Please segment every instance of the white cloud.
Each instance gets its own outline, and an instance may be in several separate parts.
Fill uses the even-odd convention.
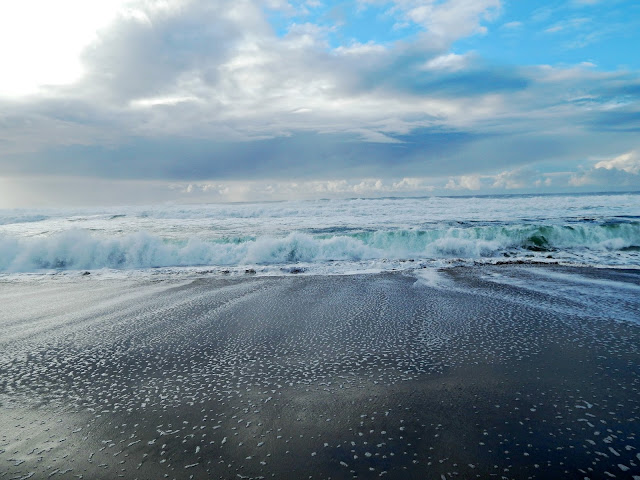
[[[591,23],[591,19],[583,17],[576,17],[569,19],[560,21],[546,28],[545,31],[547,33],[555,33],[568,30],[577,30],[583,28],[587,24]]]
[[[368,142],[377,143],[404,143],[399,140],[389,136],[377,131],[367,130],[369,129],[363,129],[358,132],[363,140]]]
[[[474,191],[483,188],[483,177],[479,175],[463,175],[456,178],[450,178],[448,182],[444,188],[450,190],[470,190]]]
[[[374,54],[378,55],[387,52],[387,47],[381,45],[374,42],[368,42],[364,44],[356,42],[346,46],[341,45],[335,48],[334,52],[339,55],[356,55],[358,56]]]
[[[636,149],[608,160],[603,160],[595,164],[594,169],[602,168],[608,170],[616,169],[637,175],[640,174],[640,155]]]
[[[521,28],[523,25],[523,23],[519,21],[512,21],[504,24],[503,24],[501,28],[506,29],[513,30]]]
[[[430,179],[415,177],[406,177],[392,184],[393,190],[398,192],[409,191],[424,191],[429,192],[433,191],[436,187],[432,184],[434,180]]]
[[[465,190],[476,191],[480,191],[486,193],[515,190],[522,191],[530,191],[548,188],[553,186],[560,187],[565,187],[568,183],[569,176],[576,176],[575,172],[545,172],[538,169],[528,168],[524,167],[505,170],[496,174],[472,175],[463,175],[455,177],[450,177],[448,182],[444,188],[448,190],[456,190],[461,191]]]
[[[472,54],[464,54],[446,53],[448,54],[441,55],[431,59],[424,64],[423,69],[437,71],[446,71],[453,72],[462,70],[468,66],[472,57]]]
[[[619,188],[640,188],[640,176],[635,174],[631,174],[622,170],[614,169],[595,168],[585,172],[575,173],[569,180],[568,185],[574,187],[584,187],[589,186],[604,189]]]
[[[397,9],[403,12],[407,19],[426,28],[431,41],[450,43],[460,38],[477,33],[483,33],[487,30],[482,24],[482,20],[490,20],[496,15],[501,6],[500,0],[449,0],[442,2],[437,2],[433,0],[422,1],[410,0],[395,0],[395,4]]]
[[[504,171],[494,177],[492,188],[504,188],[508,190],[515,189],[522,189],[528,187],[532,184],[532,178],[536,173],[523,169],[515,169],[517,170]]]
[[[434,179],[413,177],[396,180],[376,178],[319,180],[307,181],[258,181],[240,182],[232,181],[216,183],[176,183],[168,185],[169,189],[182,194],[194,201],[204,194],[209,198],[227,201],[247,201],[259,199],[314,198],[325,195],[350,196],[379,196],[401,194],[426,194],[432,192],[436,187],[432,184]]]
[[[386,13],[395,19],[395,29],[402,29],[412,25],[419,25],[427,34],[423,39],[427,47],[439,49],[446,48],[452,43],[461,38],[471,35],[487,32],[483,22],[494,20],[499,13],[502,5],[502,0],[357,0],[358,8],[363,9],[371,5],[392,5]]]
[[[176,105],[180,103],[187,102],[199,101],[198,97],[192,96],[165,96],[161,97],[157,97],[141,98],[134,100],[130,102],[131,107],[136,108],[147,108],[157,106],[169,106]]]
[[[620,187],[631,186],[636,188],[640,186],[640,156],[637,150],[633,150],[612,158],[599,161],[590,169],[574,173],[569,180],[569,185],[576,187],[587,186],[594,186],[609,187],[613,186]]]
[[[546,187],[550,187],[552,184],[552,177],[547,176],[547,177],[543,179],[541,178],[535,180],[534,182],[534,186],[538,188],[545,186]]]

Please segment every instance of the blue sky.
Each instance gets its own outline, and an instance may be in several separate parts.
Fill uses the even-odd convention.
[[[380,0],[337,1],[235,0],[143,0],[59,1],[25,0],[0,6],[0,61],[4,62],[0,88],[0,207],[71,204],[234,201],[353,196],[640,190],[640,4],[634,1]]]
[[[600,1],[596,0],[543,2],[517,1],[500,1],[500,6],[488,10],[490,16],[484,23],[486,31],[463,37],[452,45],[452,51],[459,53],[475,51],[487,61],[496,64],[521,65],[547,64],[552,65],[575,65],[585,62],[594,63],[593,68],[603,70],[640,69],[640,57],[637,53],[637,46],[640,42],[640,3],[628,0]],[[279,36],[285,36],[293,24],[312,23],[327,28],[329,45],[334,48],[347,44],[372,42],[389,45],[401,40],[409,41],[425,29],[420,24],[398,17],[396,2],[383,0],[368,2],[326,1],[304,7],[304,2],[297,4],[298,9],[270,11],[268,19]]]
[[[547,64],[552,65],[575,65],[585,62],[592,63],[594,69],[602,71],[637,70],[640,66],[640,59],[636,53],[640,38],[640,4],[632,1],[613,1],[602,2],[541,2],[511,1],[504,4],[503,13],[496,27],[490,34],[462,39],[455,47],[463,50],[474,49],[480,52],[490,61],[515,65]]]

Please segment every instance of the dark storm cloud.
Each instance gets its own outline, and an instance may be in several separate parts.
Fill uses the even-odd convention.
[[[288,136],[247,142],[214,142],[201,139],[151,139],[143,138],[133,139],[125,145],[112,148],[85,146],[71,146],[48,151],[44,156],[40,154],[23,154],[0,160],[0,168],[11,174],[26,174],[33,171],[50,174],[98,176],[105,178],[118,178],[178,180],[194,180],[210,178],[237,179],[284,178],[288,176],[299,178],[332,178],[338,173],[349,176],[383,175],[391,172],[395,175],[407,175],[416,171],[435,170],[449,174],[451,169],[434,160],[440,156],[446,156],[462,148],[474,139],[472,134],[424,131],[402,136],[403,143],[381,143],[362,142],[357,136],[345,134],[327,134],[299,133]]]
[[[441,75],[435,78],[416,78],[414,84],[409,78],[406,85],[414,92],[419,94],[428,93],[433,93],[453,96],[460,95],[470,96],[523,90],[531,83],[528,79],[514,71],[497,69],[493,70],[480,70]]]
[[[640,132],[640,111],[629,110],[625,109],[619,109],[611,111],[604,111],[594,113],[588,117],[586,123],[591,130],[598,131]]]
[[[405,56],[401,61],[394,61],[380,69],[368,72],[363,77],[360,84],[361,89],[388,88],[406,94],[421,96],[431,96],[446,97],[457,96],[470,97],[494,93],[498,94],[518,91],[526,89],[531,83],[531,79],[517,69],[513,68],[495,67],[476,65],[472,62],[464,70],[450,71],[446,69],[436,70],[425,68],[425,56],[418,51],[415,57]]]

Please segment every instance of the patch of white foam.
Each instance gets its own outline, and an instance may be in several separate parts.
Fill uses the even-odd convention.
[[[611,289],[624,289],[636,291],[640,291],[640,285],[622,281],[617,281],[612,279],[592,278],[575,273],[569,274],[546,269],[530,269],[529,273],[554,280],[562,281],[563,282],[576,283],[588,286],[601,287]]]
[[[444,275],[440,269],[432,268],[423,268],[418,270],[414,270],[412,273],[417,279],[413,286],[424,286],[432,288],[441,289],[451,286],[451,280]]]

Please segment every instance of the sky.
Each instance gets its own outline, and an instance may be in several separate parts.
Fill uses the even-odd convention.
[[[635,0],[340,0],[23,0],[0,5],[0,208],[39,206],[281,200],[285,199],[425,195],[456,195],[640,190],[640,4]]]

